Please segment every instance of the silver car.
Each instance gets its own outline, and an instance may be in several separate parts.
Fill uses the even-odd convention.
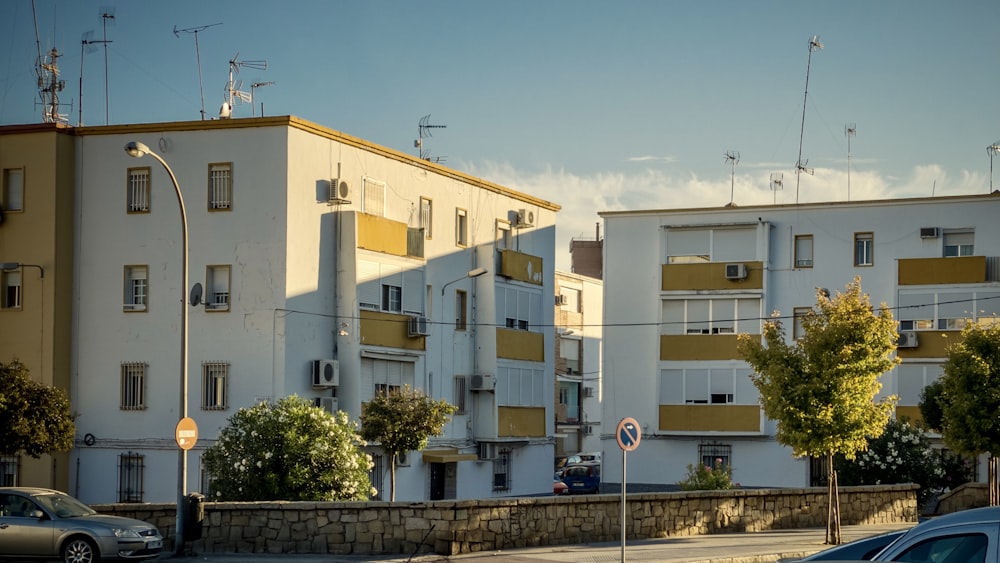
[[[163,537],[154,525],[135,519],[100,514],[73,497],[55,490],[25,487],[0,487],[0,558],[33,559],[47,560],[58,559],[67,563],[93,563],[104,560],[138,560],[156,557],[163,549]]]

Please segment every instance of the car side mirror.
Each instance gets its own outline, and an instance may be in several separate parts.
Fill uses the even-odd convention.
[[[45,515],[44,512],[38,509],[29,510],[26,514],[26,517],[38,519],[42,519]]]

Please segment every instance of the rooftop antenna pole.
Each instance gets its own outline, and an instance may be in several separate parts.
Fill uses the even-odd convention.
[[[856,123],[852,123],[845,126],[845,134],[847,137],[847,146],[848,150],[847,161],[847,198],[850,202],[850,183],[851,161],[851,138],[856,135]]]
[[[423,139],[426,138],[433,137],[430,130],[434,128],[446,128],[446,125],[433,125],[429,124],[430,113],[420,119],[418,125],[418,137],[414,142],[414,147],[418,149],[418,157],[425,160],[430,160],[429,155],[429,151],[425,151],[423,145]]]
[[[175,37],[179,38],[179,33],[191,33],[194,35],[196,50],[197,65],[199,78],[199,84],[201,99],[201,119],[205,121],[205,113],[203,87],[202,76],[200,64],[200,51],[198,39],[198,33],[208,28],[222,24],[221,22],[202,26],[183,29],[178,30],[176,25],[174,26],[173,31]]]
[[[108,58],[108,43],[111,43],[107,38],[107,28],[109,21],[114,25],[115,19],[115,9],[112,7],[101,7],[101,15],[103,26],[103,36],[105,63],[105,81],[106,113],[106,125],[109,125],[109,81]]]
[[[252,117],[255,117],[255,107],[253,102],[255,89],[272,85],[276,83],[273,81],[268,81],[266,82],[255,82],[251,84],[250,102],[252,109]],[[262,107],[262,118],[263,116],[263,104]]]
[[[83,126],[83,122],[82,118],[83,112],[82,97],[85,54],[94,52],[98,49],[94,45],[98,43],[105,43],[105,41],[92,39],[93,31],[91,30],[84,33],[81,40],[81,64],[79,82],[78,111],[78,121],[77,126]]]
[[[823,46],[818,35],[814,35],[810,40],[808,44],[808,50],[807,67],[803,107],[798,158],[796,164],[796,203],[798,203],[799,195],[799,185],[801,172],[805,172],[809,174],[813,174],[812,169],[805,168],[807,161],[802,161],[802,148],[804,133],[804,125],[806,110],[806,103],[808,92],[808,86],[811,63],[811,56],[814,51],[823,49]]]
[[[730,163],[732,167],[731,178],[731,198],[728,206],[734,206],[734,189],[735,167],[739,162],[740,158],[740,153],[737,151],[728,151],[724,157],[725,162]]]
[[[990,158],[990,193],[993,193],[993,157],[1000,153],[1000,139],[987,147],[987,153]]]
[[[35,29],[37,54],[36,67],[37,82],[42,109],[42,118],[44,123],[67,122],[67,116],[59,114],[59,103],[58,94],[65,87],[65,81],[59,79],[58,59],[61,55],[54,46],[46,55],[42,54],[38,32],[37,18],[34,1],[32,4],[32,9]]]
[[[772,191],[773,195],[773,203],[776,204],[776,191],[783,189],[783,173],[779,172],[772,172],[770,175],[770,187]]]
[[[260,70],[267,70],[267,60],[259,60],[239,61],[239,52],[234,56],[229,62],[229,80],[226,87],[226,98],[220,110],[220,118],[230,118],[232,110],[237,102],[252,103],[252,94],[241,90],[242,85],[242,81],[234,82],[234,75],[239,73],[241,67],[245,67]]]

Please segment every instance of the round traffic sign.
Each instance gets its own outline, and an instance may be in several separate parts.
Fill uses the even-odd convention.
[[[620,421],[616,429],[616,438],[619,446],[624,452],[632,451],[636,449],[641,439],[641,432],[639,424],[634,418],[626,417]]]
[[[189,450],[196,444],[198,437],[198,432],[196,423],[191,417],[183,417],[177,424],[175,430],[175,439],[180,449]]]

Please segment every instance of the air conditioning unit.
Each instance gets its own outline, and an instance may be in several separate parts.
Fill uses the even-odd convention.
[[[591,425],[584,425],[583,428],[583,434],[589,436],[593,434],[593,426]]]
[[[333,178],[330,182],[330,187],[327,201],[341,203],[349,203],[350,189],[348,182],[345,180],[337,178]]]
[[[566,295],[561,295],[561,294],[555,296],[555,305],[558,306],[562,306],[567,304],[568,300]]]
[[[899,333],[899,337],[897,343],[897,348],[914,348],[918,346],[918,340],[917,333],[913,331],[903,331]]]
[[[318,397],[314,399],[314,406],[321,408],[329,413],[334,414],[339,411],[339,403],[337,397]]]
[[[940,236],[940,232],[939,228],[935,227],[925,227],[920,229],[920,238],[937,238]]]
[[[477,374],[471,376],[470,389],[472,391],[484,391],[491,392],[495,391],[495,386],[496,384],[495,377],[491,375],[481,375]]]
[[[477,442],[477,461],[487,461],[495,459],[495,444],[488,442]]]
[[[516,213],[515,227],[521,228],[526,227],[530,227],[534,225],[534,212],[530,210],[523,209],[519,209]]]
[[[425,336],[429,335],[428,318],[423,316],[410,316],[408,322],[408,336],[413,337]]]
[[[725,276],[727,280],[744,280],[747,276],[747,269],[745,264],[741,263],[737,263],[733,264],[725,264]]]
[[[586,397],[592,397],[595,395],[595,391],[594,387],[587,386],[583,388],[583,396]]]
[[[311,382],[313,387],[318,388],[324,388],[335,387],[339,385],[339,361],[331,359],[314,360],[312,364]]]

